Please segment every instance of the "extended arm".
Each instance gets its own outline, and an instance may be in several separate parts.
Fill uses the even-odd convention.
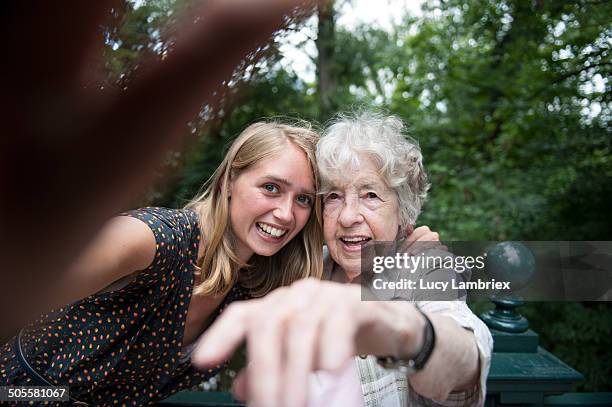
[[[359,286],[309,280],[302,280],[287,288],[278,289],[262,299],[233,304],[228,309],[202,337],[193,359],[195,366],[206,367],[224,361],[243,340],[247,340],[249,366],[239,377],[235,388],[243,390],[238,395],[258,405],[305,405],[308,374],[318,369],[333,371],[339,369],[354,355],[361,354],[405,356],[413,354],[420,344],[424,320],[411,303],[402,301],[382,302],[361,302]],[[430,399],[443,400],[453,391],[475,387],[479,373],[478,350],[472,333],[462,328],[448,316],[430,314],[438,339],[436,347],[424,369],[408,379],[417,392]]]
[[[424,369],[408,376],[411,385],[418,393],[427,398],[441,401],[446,400],[451,392],[475,389],[479,383],[480,371],[480,362],[479,349],[474,331],[469,330],[463,327],[452,317],[438,313],[426,311],[436,333],[436,342],[435,347]],[[416,318],[418,322],[415,328],[408,326],[405,334],[407,338],[404,342],[400,338],[400,343],[405,343],[405,350],[398,355],[406,356],[413,355],[421,348],[423,341],[422,335],[425,322],[423,317],[417,313]],[[411,333],[415,335],[413,339],[409,339]],[[398,336],[402,337],[401,329]],[[413,307],[410,313],[415,312]]]
[[[103,289],[116,280],[148,267],[153,261],[156,250],[155,238],[150,228],[143,222],[137,219],[125,216],[120,216],[110,219],[83,252],[57,282],[55,289],[60,294],[54,297],[57,301],[54,305],[61,306],[92,294]]]

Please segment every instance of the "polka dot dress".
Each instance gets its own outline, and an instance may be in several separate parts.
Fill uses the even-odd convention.
[[[144,208],[123,214],[144,221],[154,232],[157,248],[153,263],[126,286],[116,290],[95,294],[49,314],[24,329],[21,339],[25,357],[35,370],[53,384],[70,386],[70,396],[74,399],[94,405],[140,405],[153,403],[181,390],[190,388],[216,374],[221,367],[201,372],[193,368],[183,351],[183,333],[194,281],[194,274],[200,237],[197,214],[192,211],[161,208]],[[15,357],[12,339],[0,349],[0,385],[33,385]],[[217,314],[232,301],[247,298],[246,291],[237,285],[232,289],[219,308]]]

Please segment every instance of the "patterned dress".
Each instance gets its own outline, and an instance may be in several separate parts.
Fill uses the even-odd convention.
[[[198,217],[194,211],[159,208],[144,208],[122,214],[139,219],[147,224],[154,233],[157,249],[153,263],[122,288],[98,293],[43,316],[22,330],[21,341],[24,356],[33,369],[54,385],[70,386],[70,398],[93,405],[140,405],[153,403],[181,390],[190,388],[216,374],[222,366],[201,372],[193,368],[183,346],[183,334],[194,281],[194,275],[200,237]],[[0,385],[35,385],[20,365],[15,353],[13,339],[0,348]],[[247,298],[246,291],[236,284],[216,312],[215,318],[231,301]]]

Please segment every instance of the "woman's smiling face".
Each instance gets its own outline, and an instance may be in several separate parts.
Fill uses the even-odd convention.
[[[361,273],[361,245],[370,240],[391,241],[397,237],[400,223],[399,207],[397,195],[394,190],[387,186],[378,173],[378,168],[371,159],[360,157],[360,170],[347,170],[338,180],[331,179],[331,189],[323,195],[324,215],[324,238],[332,258],[342,268],[349,279],[353,279]]]
[[[254,254],[265,256],[272,256],[299,233],[305,226],[312,211],[315,197],[315,186],[311,167],[305,152],[291,142],[287,141],[281,152],[276,153],[262,160],[243,171],[230,182],[230,198],[229,207],[231,227],[236,243],[236,253],[241,261],[246,262]]]

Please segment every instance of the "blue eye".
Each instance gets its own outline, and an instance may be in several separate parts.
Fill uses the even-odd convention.
[[[271,183],[267,183],[263,185],[263,187],[266,191],[271,193],[275,193],[279,192],[279,191],[278,187],[274,184]]]
[[[297,199],[300,204],[306,206],[311,206],[313,201],[311,197],[306,195],[299,195]]]

